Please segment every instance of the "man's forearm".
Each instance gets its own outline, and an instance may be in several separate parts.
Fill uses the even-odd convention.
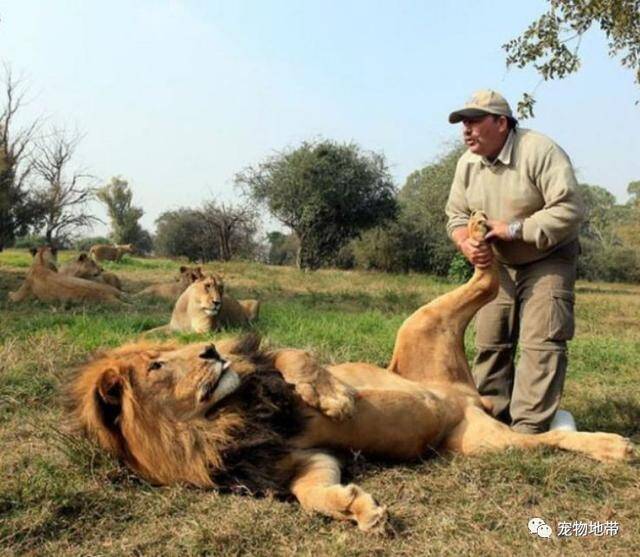
[[[451,237],[458,250],[462,251],[461,250],[461,245],[469,236],[467,227],[461,227],[454,229],[451,233]]]

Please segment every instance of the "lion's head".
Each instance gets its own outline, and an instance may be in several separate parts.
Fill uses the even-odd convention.
[[[73,276],[90,280],[94,280],[102,274],[103,270],[87,253],[82,252],[77,257],[77,258],[68,264],[72,271]]]
[[[269,357],[260,357],[255,342],[250,355],[231,352],[228,358],[221,355],[213,344],[199,343],[182,347],[173,345],[143,344],[127,345],[96,358],[81,369],[72,381],[69,391],[71,412],[81,430],[147,480],[155,484],[186,483],[202,487],[247,487],[252,490],[282,489],[286,482],[274,468],[277,458],[287,453],[286,439],[301,425],[297,399],[280,375],[269,368]],[[247,373],[247,365],[255,373]]]
[[[30,252],[32,256],[32,263],[33,265],[45,267],[53,271],[57,272],[58,269],[57,264],[57,248],[47,245],[36,248],[31,248]]]
[[[185,289],[194,282],[201,279],[205,276],[202,271],[202,268],[199,266],[195,267],[181,266],[179,269],[179,273],[175,280],[181,284],[181,286]]]
[[[191,307],[194,307],[209,317],[215,317],[220,311],[223,302],[224,284],[221,277],[215,274],[208,274],[192,283],[185,292],[189,298]]]

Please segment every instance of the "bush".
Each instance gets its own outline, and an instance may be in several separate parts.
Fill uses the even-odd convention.
[[[581,239],[582,252],[578,260],[578,277],[591,281],[626,282],[636,283],[640,282],[640,255],[633,249],[617,245],[606,246],[597,241]]]
[[[113,243],[108,238],[99,236],[94,237],[82,238],[76,240],[73,245],[76,250],[82,252],[88,252],[90,248],[94,245],[99,244],[106,244],[110,245]]]
[[[457,283],[463,283],[469,280],[473,274],[474,270],[473,266],[469,262],[464,255],[458,252],[454,256],[450,264],[448,274],[448,279]]]

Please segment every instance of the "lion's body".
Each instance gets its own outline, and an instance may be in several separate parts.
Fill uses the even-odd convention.
[[[119,245],[97,244],[91,247],[89,252],[91,256],[96,262],[107,261],[120,261],[122,257],[125,253],[133,254],[135,250],[132,244]]]
[[[118,276],[114,273],[105,271],[90,257],[85,253],[80,253],[75,259],[67,263],[60,268],[60,273],[66,275],[71,276],[109,285],[119,290],[122,290],[122,285]]]
[[[548,446],[581,452],[599,460],[624,460],[633,453],[629,441],[615,434],[554,431],[538,435],[519,434],[488,415],[474,386],[464,356],[463,331],[474,312],[496,294],[496,267],[476,272],[470,282],[424,306],[408,318],[398,332],[391,364],[387,370],[362,362],[322,367],[308,354],[299,350],[262,351],[254,339],[182,346],[128,345],[96,359],[81,370],[71,387],[72,410],[83,431],[152,483],[189,483],[197,486],[293,493],[304,507],[341,519],[355,521],[362,530],[380,529],[384,524],[387,510],[355,484],[341,485],[339,463],[327,450],[350,450],[397,460],[419,459],[432,448],[466,454],[516,447]]]
[[[191,267],[181,266],[179,272],[177,279],[171,282],[154,284],[147,287],[134,296],[139,297],[148,296],[160,298],[173,302],[175,302],[182,293],[194,282],[199,279],[203,278],[201,267]]]
[[[8,294],[11,301],[17,302],[27,299],[32,296],[42,301],[97,301],[113,303],[121,303],[123,294],[116,289],[108,285],[72,276],[54,271],[51,267],[52,258],[50,254],[50,248],[39,248],[23,283],[17,291]]]
[[[215,324],[215,328],[236,327],[242,327],[246,326],[252,321],[258,318],[259,310],[259,301],[250,299],[244,300],[237,300],[227,294],[223,294],[222,305]]]

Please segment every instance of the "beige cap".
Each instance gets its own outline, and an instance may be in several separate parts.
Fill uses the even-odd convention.
[[[474,93],[470,100],[465,104],[464,108],[452,112],[449,116],[449,123],[457,123],[466,118],[472,118],[488,114],[501,115],[515,120],[511,109],[505,98],[498,92],[491,90],[481,90]]]

